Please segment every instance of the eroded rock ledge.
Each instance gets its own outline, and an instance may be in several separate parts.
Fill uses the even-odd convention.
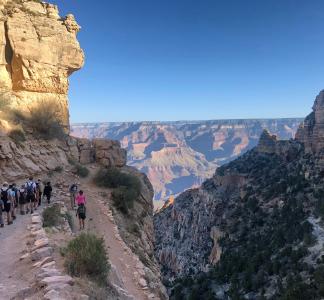
[[[69,84],[68,77],[84,65],[84,54],[75,36],[80,28],[71,14],[61,19],[57,6],[36,1],[10,0],[0,0],[0,97],[9,99],[12,108],[26,109],[42,101],[53,101],[60,108],[62,121],[67,127],[69,123],[68,101],[67,96]]]

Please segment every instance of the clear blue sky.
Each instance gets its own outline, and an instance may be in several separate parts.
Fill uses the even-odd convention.
[[[62,15],[72,12],[82,27],[78,37],[87,57],[84,69],[72,75],[70,92],[71,122],[104,121],[163,120],[281,117],[302,117],[309,113],[315,97],[324,86],[324,0],[271,0],[267,1],[255,0],[111,0],[100,1],[71,0],[53,0],[59,7]]]

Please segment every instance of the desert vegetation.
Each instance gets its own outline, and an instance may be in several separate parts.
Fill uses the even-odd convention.
[[[52,227],[60,225],[62,221],[62,217],[61,215],[60,208],[58,205],[55,205],[45,208],[42,214],[43,218],[43,227]]]
[[[69,161],[70,165],[74,166],[75,171],[74,169],[75,174],[79,176],[79,177],[86,178],[90,173],[89,169],[81,164],[73,158],[69,157],[71,158],[68,158],[68,163]]]
[[[68,273],[73,276],[80,277],[84,277],[88,278],[100,286],[105,286],[107,283],[107,278],[110,268],[107,252],[104,245],[104,240],[91,233],[81,233],[81,234],[69,242],[66,248],[64,248],[62,252],[65,258],[65,266]]]
[[[23,111],[15,109],[11,110],[10,117],[13,122],[21,125],[27,132],[31,131],[34,136],[48,140],[55,139],[64,139],[66,136],[64,125],[61,120],[61,112],[60,108],[58,104],[52,101],[46,100],[41,101],[36,105],[29,107],[27,111]]]
[[[108,168],[99,170],[94,179],[95,184],[100,187],[108,188],[113,189],[112,193],[112,197],[113,201],[115,207],[125,214],[128,214],[129,210],[133,207],[135,200],[140,196],[141,188],[141,184],[139,179],[135,176],[128,174],[122,172],[116,168]]]

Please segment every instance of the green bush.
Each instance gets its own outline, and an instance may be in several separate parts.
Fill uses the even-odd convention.
[[[88,176],[90,172],[89,172],[88,168],[85,168],[87,167],[80,165],[82,164],[77,164],[75,165],[76,169],[76,174],[81,177],[84,178]]]
[[[60,173],[64,171],[62,170],[64,170],[62,166],[59,166],[55,167],[54,171]]]
[[[17,110],[13,110],[11,118],[17,123],[21,124],[28,129],[32,130],[34,135],[43,139],[50,140],[55,138],[60,139],[65,139],[66,135],[61,119],[61,109],[56,103],[49,100],[42,101],[36,106],[30,107],[28,112],[24,112]]]
[[[83,233],[71,241],[69,243],[65,249],[65,266],[67,270],[70,275],[80,277],[85,276],[89,278],[101,286],[105,286],[107,282],[107,278],[110,268],[107,253],[104,244],[104,240],[101,238],[99,238],[93,234],[87,233]]]
[[[61,215],[60,208],[58,205],[54,205],[45,209],[44,210],[42,214],[43,218],[43,227],[51,227],[60,225],[61,221]]]
[[[70,165],[75,166],[79,163],[76,161],[77,160],[72,157],[68,157],[68,161]]]
[[[26,139],[24,131],[21,129],[14,129],[9,132],[9,137],[17,143],[21,143],[26,141]]]
[[[139,197],[141,190],[141,182],[136,176],[124,173],[119,170],[115,168],[111,168],[107,169],[103,169],[99,170],[94,179],[95,184],[100,187],[110,188],[114,189],[112,193],[113,202],[116,208],[123,212],[123,213],[127,214],[129,210],[133,207],[134,201]]]

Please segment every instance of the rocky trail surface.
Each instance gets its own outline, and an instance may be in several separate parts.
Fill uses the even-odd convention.
[[[32,275],[24,263],[20,262],[20,258],[26,249],[26,236],[28,232],[27,227],[30,223],[31,218],[29,214],[23,216],[19,216],[13,224],[0,229],[0,243],[1,247],[0,264],[1,268],[0,277],[0,299],[11,299],[17,292],[17,291],[28,287]]]
[[[115,289],[119,296],[111,299],[132,300],[159,299],[148,290],[148,284],[144,278],[145,273],[144,266],[137,256],[136,257],[120,236],[111,211],[103,196],[100,196],[100,190],[90,183],[84,180],[81,185],[88,199],[87,207],[86,232],[92,232],[104,239],[108,254],[111,267],[109,278],[109,282]],[[30,231],[27,229],[31,226],[32,216],[30,215],[18,216],[14,224],[0,229],[0,239],[1,249],[0,264],[1,268],[0,277],[0,299],[21,299],[16,293],[26,290],[28,295],[30,288],[35,286],[37,275],[37,270],[33,267],[28,255],[28,245],[30,242]],[[69,195],[65,188],[63,189],[56,189],[53,201],[64,202],[66,207],[69,207]],[[78,221],[75,216],[75,211],[70,209],[69,213],[73,216],[74,224],[74,236],[80,233]],[[54,255],[54,260],[57,262],[58,266],[62,265],[61,259]],[[53,237],[47,236],[51,245],[55,244]],[[27,257],[23,259],[20,258],[27,253]],[[64,244],[70,239],[67,237]],[[31,297],[27,299],[35,299]]]
[[[86,184],[82,187],[87,197],[87,211],[86,230],[104,238],[108,253],[109,259],[111,266],[110,281],[120,294],[124,295],[125,299],[134,299],[138,300],[151,299],[156,299],[153,294],[149,294],[146,280],[141,277],[145,274],[143,269],[144,267],[137,256],[134,255],[130,249],[124,242],[120,236],[111,211],[108,206],[100,196],[99,189],[90,184]]]

